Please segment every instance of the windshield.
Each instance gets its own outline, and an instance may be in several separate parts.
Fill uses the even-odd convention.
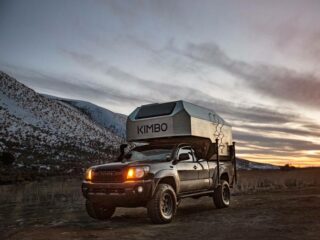
[[[170,159],[173,150],[173,146],[154,146],[146,145],[148,146],[143,146],[137,147],[133,149],[124,156],[124,161],[144,161],[146,160],[157,161]]]

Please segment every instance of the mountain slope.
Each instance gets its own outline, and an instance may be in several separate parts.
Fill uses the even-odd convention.
[[[237,158],[237,169],[242,170],[279,170],[280,168],[281,167],[277,166],[271,164],[263,163],[253,162],[248,160]]]
[[[126,118],[127,116],[122,114],[116,113],[102,107],[96,105],[89,102],[77,100],[70,99],[60,98],[53,96],[47,95],[43,95],[45,96],[52,99],[58,100],[62,102],[66,103],[78,109],[87,115],[92,121],[105,128],[122,138],[125,138],[126,130]]]
[[[122,140],[122,138],[100,125],[92,121],[88,116],[78,109],[60,101],[48,98],[38,93],[22,84],[3,72],[0,73],[0,146],[16,153],[20,156],[22,154],[25,159],[39,159],[43,158],[60,159],[65,160],[70,159],[74,160],[78,159],[91,157],[98,158],[104,158],[110,153],[110,149],[118,145]]]

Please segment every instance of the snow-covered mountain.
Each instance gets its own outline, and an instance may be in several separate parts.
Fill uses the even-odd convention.
[[[126,130],[126,120],[127,116],[123,114],[113,112],[109,110],[91,103],[89,102],[77,100],[70,99],[60,98],[53,96],[47,95],[43,95],[45,96],[52,99],[58,100],[62,102],[66,103],[78,109],[84,113],[96,123],[101,126],[116,134],[117,135],[122,138],[125,138]]]
[[[108,157],[119,143],[123,141],[123,138],[114,133],[117,128],[108,129],[116,120],[108,115],[108,119],[101,109],[95,116],[93,112],[90,116],[84,111],[78,109],[84,107],[84,103],[79,102],[79,108],[72,106],[77,105],[55,99],[49,98],[38,93],[6,74],[0,71],[0,147],[15,153],[20,158],[31,161],[36,158],[37,161],[46,160],[75,160],[103,159]],[[109,125],[99,124],[106,119],[114,121]],[[94,105],[87,104],[88,108],[94,112]],[[101,113],[101,122],[94,122],[93,118],[99,119]],[[118,119],[123,122],[123,120],[119,114]],[[124,130],[119,128],[119,132]]]

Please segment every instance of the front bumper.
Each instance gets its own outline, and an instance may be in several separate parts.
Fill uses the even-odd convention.
[[[82,192],[84,197],[89,200],[93,202],[98,202],[104,204],[110,204],[117,207],[127,207],[144,206],[149,199],[151,198],[153,190],[154,184],[152,180],[140,180],[136,181],[128,181],[121,183],[94,183],[87,181],[83,181],[82,186]],[[140,192],[137,190],[140,189]]]

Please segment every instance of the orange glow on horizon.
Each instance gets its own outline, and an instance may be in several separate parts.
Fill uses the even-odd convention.
[[[237,156],[244,159],[249,160],[253,162],[263,163],[270,164],[278,166],[283,166],[287,164],[297,167],[320,167],[320,160],[319,158],[305,157],[292,157],[268,155],[258,154],[244,154],[239,153]]]

